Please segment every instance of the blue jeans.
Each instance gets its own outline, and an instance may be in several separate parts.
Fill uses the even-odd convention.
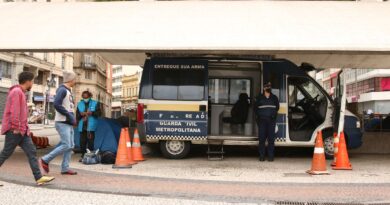
[[[67,172],[69,169],[69,165],[71,158],[72,150],[74,147],[74,130],[72,125],[64,124],[66,123],[56,122],[55,127],[60,136],[60,141],[58,145],[49,153],[46,155],[42,157],[42,160],[47,163],[51,161],[56,157],[62,154],[63,154],[63,159],[61,167],[61,172]]]

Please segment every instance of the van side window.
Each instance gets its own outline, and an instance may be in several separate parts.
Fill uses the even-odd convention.
[[[175,69],[155,69],[153,75],[153,98],[163,100],[204,100],[205,78],[206,78],[204,70],[193,70],[185,69],[187,70]]]
[[[219,78],[221,79],[215,78],[210,78],[209,81],[209,92],[210,100],[212,104],[235,104],[238,99],[240,93],[247,93],[250,98],[251,94],[251,80],[249,79],[235,79]]]

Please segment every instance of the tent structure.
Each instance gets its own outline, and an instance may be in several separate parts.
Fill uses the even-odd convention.
[[[113,64],[137,64],[142,65],[147,53],[176,53],[222,55],[263,55],[289,59],[297,64],[308,62],[319,68],[335,67],[346,68],[390,68],[390,28],[388,20],[390,16],[390,3],[383,2],[297,1],[157,1],[153,2],[89,2],[57,3],[0,3],[0,51],[88,51],[99,52]]]
[[[117,152],[118,143],[120,135],[121,130],[121,126],[120,124],[116,122],[116,120],[105,118],[99,118],[98,120],[98,124],[97,129],[95,133],[94,150],[95,150],[99,149],[101,152],[108,151],[115,153]],[[80,134],[76,127],[75,132],[75,138],[74,136],[75,143],[75,147],[78,148],[80,147]]]

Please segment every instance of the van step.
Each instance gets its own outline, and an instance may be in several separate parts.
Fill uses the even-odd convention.
[[[226,152],[220,151],[208,151],[207,154],[223,154]]]
[[[226,145],[230,145],[245,146],[257,146],[259,142],[258,141],[258,140],[249,141],[245,141],[229,140],[224,140],[223,144]]]
[[[223,160],[224,156],[224,155],[223,140],[216,140],[218,141],[212,140],[213,141],[208,140],[208,151],[207,149],[208,160]]]

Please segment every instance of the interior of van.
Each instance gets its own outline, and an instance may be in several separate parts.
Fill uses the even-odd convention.
[[[326,116],[327,106],[327,99],[325,95],[314,84],[309,78],[305,77],[293,77],[289,76],[288,79],[288,113],[289,135],[291,141],[310,141],[312,135],[314,131],[318,126],[324,122]]]
[[[208,82],[209,106],[209,135],[214,136],[230,136],[234,137],[257,136],[253,107],[253,102],[257,92],[260,90],[261,80],[261,64],[258,62],[249,62],[226,61],[222,62],[209,62],[209,77]]]

